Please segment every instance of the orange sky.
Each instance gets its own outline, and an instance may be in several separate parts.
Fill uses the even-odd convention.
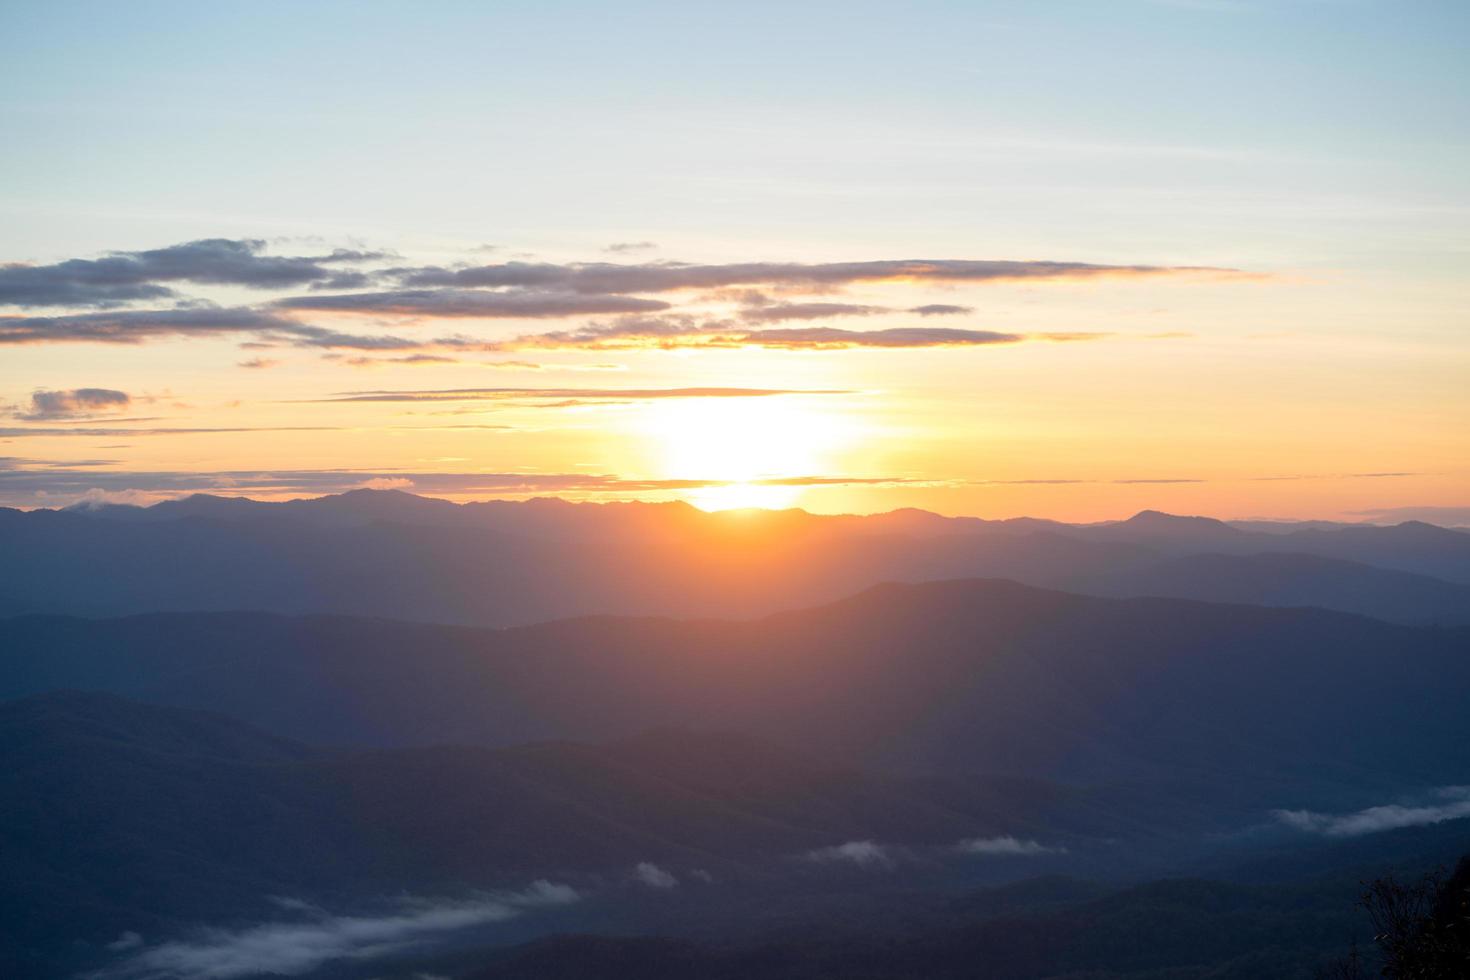
[[[2,440],[11,464],[0,490],[12,506],[46,506],[90,498],[149,499],[197,490],[287,497],[375,484],[464,499],[552,492],[583,499],[686,499],[709,508],[752,505],[857,512],[916,506],[953,514],[1107,520],[1147,507],[1230,517],[1353,517],[1372,508],[1455,504],[1467,500],[1470,356],[1432,294],[1417,297],[1415,325],[1384,331],[1393,309],[1369,284],[1328,274],[1248,269],[968,281],[785,282],[627,293],[668,305],[651,327],[648,315],[496,317],[290,311],[290,320],[347,336],[346,346],[315,347],[268,329],[205,335],[149,333],[130,343],[30,342],[4,348],[3,393],[11,417]],[[36,399],[80,388],[124,392],[128,401],[40,411]],[[280,297],[318,295],[298,288],[245,295],[249,309],[268,309]],[[237,308],[243,290],[189,287],[219,305]],[[862,309],[806,318],[813,303]],[[45,311],[47,329],[65,330],[70,314]],[[382,336],[405,341],[392,351],[362,350]],[[616,263],[632,272],[667,267],[636,260]],[[909,312],[932,304],[964,309],[935,315]],[[865,338],[913,329],[878,348]],[[466,267],[496,265],[466,254]],[[1006,334],[973,343],[972,332]]]
[[[867,512],[914,505],[950,514],[1106,519],[1149,508],[1232,517],[1358,518],[1388,507],[1470,507],[1470,76],[1463,50],[1470,5],[1151,0],[1098,4],[446,4],[419,6],[164,3],[144,18],[125,5],[14,4],[0,12],[0,505],[28,507],[206,492],[305,496],[372,484],[464,499],[541,493]]]

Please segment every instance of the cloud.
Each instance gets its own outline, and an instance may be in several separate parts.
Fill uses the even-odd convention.
[[[273,313],[245,307],[223,308],[201,302],[169,309],[116,311],[41,317],[0,316],[0,345],[75,342],[134,344],[160,337],[188,338],[253,334],[256,339],[240,345],[248,349],[266,349],[283,345],[317,349],[412,350],[436,345],[390,335],[359,335],[307,324]]]
[[[856,331],[825,327],[794,329],[772,329],[745,334],[737,339],[744,346],[790,349],[912,348],[989,345],[1015,343],[1026,339],[1021,335],[989,331],[940,328],[896,328],[872,331]]]
[[[803,856],[806,860],[822,864],[849,863],[865,869],[889,868],[895,863],[890,849],[871,840],[860,840],[817,849],[808,852]]]
[[[1066,848],[1045,846],[1033,840],[1017,838],[1007,835],[988,838],[972,838],[961,841],[955,846],[955,850],[966,855],[1001,856],[1034,856],[1066,853]]]
[[[143,945],[143,939],[139,933],[132,931],[125,931],[115,940],[106,944],[105,948],[110,952],[123,952]]]
[[[277,308],[285,309],[412,317],[449,318],[557,318],[581,315],[655,312],[668,309],[671,305],[662,301],[615,295],[595,295],[527,290],[501,291],[466,289],[407,289],[394,291],[289,297],[275,302]]]
[[[32,393],[29,408],[14,413],[17,418],[30,421],[50,421],[72,419],[85,419],[97,414],[126,410],[132,403],[131,397],[124,391],[99,388],[78,388],[67,390],[50,390],[38,389]]]
[[[768,389],[725,387],[703,387],[650,389],[517,388],[516,387],[425,390],[389,390],[341,392],[330,398],[318,400],[326,402],[410,402],[433,401],[496,401],[514,399],[537,398],[587,400],[648,400],[672,398],[716,398],[765,397],[785,395],[841,395],[854,393],[846,390],[828,389]]]
[[[502,344],[503,349],[558,348],[605,350],[651,347],[666,349],[712,347],[758,347],[777,349],[917,348],[989,345],[1020,342],[1029,338],[1023,335],[982,330],[918,327],[857,331],[831,327],[777,328],[750,331],[726,320],[697,318],[686,314],[668,314],[660,316],[623,317],[610,322],[595,322],[576,329],[524,335]],[[759,313],[761,309],[788,309],[801,303],[745,311]]]
[[[227,334],[249,331],[289,330],[300,326],[293,321],[246,308],[224,308],[209,306],[188,306],[162,310],[126,311],[42,317],[0,316],[0,344],[19,344],[45,342],[88,341],[114,343],[136,343],[147,337]]]
[[[441,355],[421,354],[413,354],[395,357],[375,357],[364,356],[342,359],[342,363],[355,367],[373,367],[391,364],[402,364],[419,366],[453,364],[461,363],[458,358]],[[339,358],[341,355],[329,354],[323,358]]]
[[[279,360],[259,357],[243,360],[236,365],[242,368],[259,370],[264,369],[268,369],[280,366],[283,362]]]
[[[1077,262],[992,260],[880,260],[818,264],[763,262],[705,265],[669,262],[630,265],[609,263],[558,264],[514,262],[459,268],[427,267],[390,269],[385,274],[409,286],[520,288],[598,294],[623,294],[760,285],[818,290],[865,282],[892,282],[965,283],[1181,275],[1239,276],[1239,270],[1205,267],[1143,265],[1107,265]]]
[[[91,488],[73,500],[70,506],[77,509],[92,510],[108,506],[119,505],[145,507],[169,499],[169,495],[154,493],[138,489],[106,490],[99,488]]]
[[[886,307],[826,302],[778,303],[757,306],[741,311],[740,319],[750,322],[777,322],[791,320],[806,320],[842,316],[866,316],[889,312]]]
[[[911,308],[907,312],[923,316],[962,315],[974,312],[972,307],[959,305],[945,304],[927,304]]]
[[[329,266],[384,258],[384,253],[340,249],[322,256],[263,256],[264,240],[204,239],[152,250],[111,252],[101,259],[73,259],[50,265],[8,264],[0,266],[0,304],[27,307],[57,306],[80,307],[106,307],[134,301],[163,299],[173,295],[172,289],[162,283],[185,282],[216,285],[232,285],[258,289],[285,288],[329,280],[340,274]]]
[[[602,251],[610,253],[627,253],[639,251],[645,251],[657,249],[657,244],[651,241],[635,241],[633,242],[618,242],[607,245]]]
[[[506,496],[555,493],[596,496],[626,496],[649,493],[668,493],[728,486],[732,481],[717,479],[646,479],[606,474],[368,471],[342,470],[137,471],[104,469],[0,457],[0,501],[30,505],[38,493],[61,503],[105,498],[111,494],[145,494],[157,499],[199,492],[265,496],[332,494],[365,487],[402,488],[410,484],[417,493],[428,494]],[[788,477],[742,481],[740,485],[771,486],[912,485],[905,478],[832,475]],[[505,428],[501,426],[404,426],[407,430]]]
[[[664,890],[675,888],[679,884],[678,880],[674,875],[662,868],[652,863],[642,862],[635,867],[633,874],[635,879],[642,884],[652,888]]]
[[[367,960],[421,945],[457,930],[514,919],[528,912],[576,903],[582,897],[571,887],[540,880],[521,892],[502,892],[467,901],[402,900],[387,914],[344,916],[321,915],[304,920],[270,922],[239,929],[204,928],[190,937],[143,948],[92,976],[122,980],[149,980],[184,977],[193,980],[225,980],[262,975],[298,976],[331,962]]]
[[[163,427],[141,428],[109,427],[105,428],[77,426],[73,427],[37,426],[22,428],[16,427],[0,428],[0,438],[55,437],[127,437],[214,434],[257,432],[317,431],[339,431],[339,426],[257,426],[227,427]]]
[[[1330,837],[1352,837],[1389,830],[1436,824],[1444,821],[1470,817],[1470,786],[1451,786],[1437,790],[1432,801],[1411,805],[1393,804],[1377,806],[1346,814],[1328,814],[1304,810],[1277,810],[1272,813],[1280,822],[1298,830]]]
[[[675,313],[659,316],[624,316],[610,322],[593,322],[574,329],[523,335],[501,345],[504,349],[547,348],[620,349],[631,347],[656,346],[672,347],[692,345],[691,341],[704,339],[732,325],[727,321],[701,319],[688,314]]]
[[[164,339],[248,334],[250,348],[286,346],[323,350],[419,352],[423,359],[441,352],[504,351],[523,348],[758,347],[776,350],[966,346],[1026,340],[1081,340],[1102,334],[1016,334],[984,330],[940,331],[913,328],[860,332],[821,327],[807,331],[750,329],[759,325],[895,313],[901,309],[857,303],[777,301],[769,294],[830,293],[861,283],[955,284],[1178,275],[1245,276],[1237,270],[1208,267],[1002,260],[887,260],[829,263],[756,262],[713,264],[674,262],[602,262],[559,264],[520,260],[460,267],[353,268],[389,258],[386,252],[346,248],[305,255],[268,255],[263,240],[211,238],[150,250],[110,252],[98,259],[73,259],[49,265],[0,265],[0,306],[74,308],[56,315],[0,314],[0,344],[79,342],[136,344]],[[504,340],[465,336],[414,339],[373,332],[356,333],[298,319],[311,313],[413,320],[543,319],[612,316],[616,321]],[[226,307],[174,292],[179,283],[285,292],[260,305]],[[667,300],[643,294],[703,290],[703,302],[735,303],[739,308],[724,319],[676,311]],[[934,303],[905,308],[915,317],[969,314],[970,306]],[[628,241],[607,246],[610,252],[625,253],[652,247],[652,242]],[[244,366],[265,367],[268,357],[244,362]],[[132,308],[147,301],[155,308]]]

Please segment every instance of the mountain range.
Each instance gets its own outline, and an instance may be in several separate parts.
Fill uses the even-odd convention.
[[[869,516],[817,516],[802,511],[705,513],[685,504],[579,504],[547,499],[456,504],[395,491],[359,490],[331,497],[275,503],[200,495],[143,508],[113,505],[58,511],[0,510],[0,547],[13,558],[0,572],[0,614],[46,613],[109,617],[141,612],[254,610],[287,613],[328,613],[487,626],[513,626],[587,614],[750,616],[831,601],[883,582],[996,576],[1043,587],[1110,596],[1155,595],[1278,606],[1321,606],[1416,625],[1470,625],[1470,533],[1413,522],[1396,525],[1243,525],[1146,511],[1126,521],[1081,526],[1029,519],[986,521],[909,510]]]
[[[1427,525],[1231,522],[1150,512],[1098,525],[949,518],[913,509],[863,517],[756,511],[707,514],[682,504],[450,503],[389,490],[279,503],[201,496],[144,506],[0,513],[0,786],[0,975],[43,980],[227,980],[286,975],[326,980],[667,978],[994,977],[1010,980],[1232,980],[1303,977],[1354,937],[1357,882],[1391,870],[1419,874],[1470,850],[1470,533]]]

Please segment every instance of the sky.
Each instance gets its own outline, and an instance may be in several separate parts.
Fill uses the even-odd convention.
[[[43,3],[0,1],[0,506],[41,507],[209,492],[279,498],[379,486],[459,499],[545,495],[866,512],[913,506],[950,514],[1106,520],[1147,508],[1224,517],[1374,519],[1410,508],[1470,507],[1470,108],[1470,4],[1411,0],[1155,0],[915,3]]]

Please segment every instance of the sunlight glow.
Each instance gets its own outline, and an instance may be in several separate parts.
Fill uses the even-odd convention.
[[[794,506],[805,491],[803,486],[764,484],[765,480],[828,475],[838,452],[858,442],[862,433],[853,418],[799,397],[773,396],[764,398],[716,399],[667,401],[648,406],[640,421],[640,432],[654,444],[664,478],[722,481],[721,485],[688,491],[685,498],[705,511],[750,507],[780,508]]]

